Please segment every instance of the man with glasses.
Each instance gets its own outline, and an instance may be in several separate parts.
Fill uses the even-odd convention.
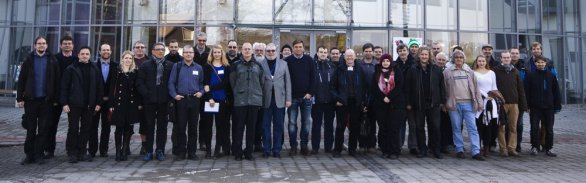
[[[228,50],[226,54],[226,56],[229,62],[229,64],[233,64],[236,61],[240,60],[241,55],[238,52],[238,45],[236,41],[234,40],[229,40],[228,43]]]
[[[210,51],[210,49],[207,45],[206,47],[207,37],[206,33],[202,32],[199,32],[196,37],[197,37],[197,41],[195,49],[194,57],[194,61],[200,65],[203,65],[207,63],[207,59]]]
[[[146,49],[145,44],[141,41],[139,40],[134,43],[133,50],[135,63],[138,68],[141,65],[149,59],[148,55],[146,55]]]
[[[47,135],[49,116],[54,105],[55,107],[58,101],[57,92],[59,84],[60,72],[59,65],[54,56],[50,55],[47,50],[47,43],[44,37],[40,36],[35,39],[34,46],[36,50],[32,51],[22,65],[17,88],[17,102],[20,107],[24,106],[25,114],[25,128],[27,131],[24,149],[26,155],[25,159],[21,162],[22,165],[36,162],[40,164],[45,164],[43,152]]]
[[[173,39],[169,42],[168,46],[169,52],[165,57],[166,60],[171,62],[176,63],[183,61],[184,58],[180,55],[178,51],[179,49],[179,44],[177,40]]]
[[[165,45],[162,43],[155,43],[152,49],[152,53],[153,57],[148,61],[144,63],[139,67],[137,79],[137,89],[143,98],[144,114],[145,118],[144,127],[146,139],[143,143],[146,152],[143,158],[144,161],[150,161],[153,157],[153,143],[155,140],[155,124],[156,126],[156,158],[160,161],[165,160],[165,156],[164,151],[167,138],[168,112],[169,91],[167,85],[170,71],[173,63],[165,60],[164,57]]]

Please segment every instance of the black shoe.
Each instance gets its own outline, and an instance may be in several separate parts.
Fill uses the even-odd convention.
[[[207,151],[204,157],[206,159],[211,159],[212,158],[211,153],[211,151]]]
[[[266,152],[264,153],[263,153],[262,157],[265,158],[269,158],[270,157],[270,153]]]
[[[522,152],[520,151],[522,150],[520,145],[517,145],[516,149],[514,150],[518,153]]]
[[[100,157],[108,157],[108,154],[106,153],[100,153]]]
[[[420,153],[415,157],[420,158],[427,157],[427,152],[422,152]]]
[[[325,153],[331,153],[333,151],[330,149],[325,149]]]
[[[349,153],[348,154],[353,157],[357,156],[356,155],[356,150],[351,150],[347,152]]]
[[[144,146],[142,146],[140,151],[140,155],[145,155],[146,154],[146,150],[145,150]],[[128,152],[130,152],[129,150]]]
[[[395,154],[392,154],[387,157],[390,159],[395,160],[399,158],[399,155]]]
[[[39,156],[33,160],[37,163],[37,164],[42,165],[46,163],[46,161],[43,157],[43,155]]]
[[[91,162],[93,161],[93,157],[92,156],[88,154],[89,155],[85,155],[84,160],[84,161]]]
[[[48,153],[44,154],[43,159],[50,159],[54,157],[54,152],[46,152]]]
[[[297,153],[297,148],[296,147],[292,147],[290,150],[289,155],[291,156],[295,156]]]
[[[457,158],[461,159],[465,159],[465,156],[463,152],[457,152],[456,155]]]
[[[187,157],[187,159],[196,161],[200,159],[199,158],[195,153],[190,153]]]
[[[119,162],[120,161],[122,160],[122,150],[117,147],[115,157],[115,161]]]
[[[276,158],[281,158],[281,157],[280,153],[273,153],[273,157]]]
[[[235,161],[242,161],[242,159],[243,161],[242,156],[235,156]]]
[[[434,152],[434,157],[438,159],[443,159],[443,157],[441,153],[440,152],[436,152],[435,154]]]
[[[94,152],[93,154],[89,154],[92,158],[92,159],[96,157],[96,154]]]
[[[34,163],[34,158],[30,157],[26,156],[28,157],[26,157],[22,160],[20,164],[22,165]]]
[[[418,155],[419,154],[417,150],[418,149],[410,149],[409,153],[412,155]]]
[[[306,148],[301,148],[300,152],[301,154],[301,155],[305,156],[309,155],[309,150]]]
[[[318,150],[312,150],[310,153],[310,154],[315,155],[319,154],[318,153]]]
[[[444,147],[440,149],[440,153],[447,154],[449,154],[449,151],[447,147]]]
[[[555,153],[551,150],[546,150],[545,155],[551,157],[557,157],[557,154]]]
[[[68,156],[68,162],[74,164],[72,163],[77,163],[78,162],[78,158],[75,156],[70,156],[72,155]]]
[[[263,150],[262,146],[257,144],[256,146],[255,144],[254,152],[263,152]]]
[[[472,158],[479,161],[485,161],[485,159],[479,154],[477,154],[472,157]]]
[[[128,146],[126,146],[125,149],[125,155],[127,156],[131,155],[130,147]]]
[[[185,154],[177,154],[179,155],[175,155],[173,160],[176,161],[186,160],[185,159]]]
[[[200,143],[199,150],[206,150],[206,145],[204,143]]]
[[[249,155],[245,155],[244,159],[251,161],[254,161],[255,159],[251,154]]]
[[[334,151],[333,153],[332,151],[332,155],[334,158],[338,158],[341,157],[341,153],[339,152]]]

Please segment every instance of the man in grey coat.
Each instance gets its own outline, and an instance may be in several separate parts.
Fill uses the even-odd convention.
[[[261,62],[264,74],[264,81],[263,90],[265,95],[263,97],[263,130],[263,157],[267,159],[272,151],[274,157],[280,157],[280,152],[282,148],[282,140],[281,138],[284,132],[284,123],[285,107],[291,107],[291,81],[288,67],[286,62],[277,58],[276,49],[276,44],[271,43],[266,46],[266,56],[265,60]]]

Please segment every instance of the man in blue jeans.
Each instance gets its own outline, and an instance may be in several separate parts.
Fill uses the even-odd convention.
[[[289,123],[288,128],[291,148],[290,155],[293,156],[297,154],[297,132],[298,128],[297,123],[297,117],[300,110],[301,112],[301,130],[300,134],[301,144],[301,155],[309,155],[308,146],[308,138],[311,125],[311,120],[312,98],[315,92],[316,82],[316,72],[313,60],[310,56],[304,54],[304,43],[300,40],[296,40],[292,43],[294,55],[285,59],[289,69],[291,79],[292,93],[292,104],[288,111]]]

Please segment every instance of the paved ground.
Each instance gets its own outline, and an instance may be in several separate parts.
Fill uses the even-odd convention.
[[[537,156],[531,156],[525,152],[518,158],[502,158],[494,154],[484,162],[472,161],[469,156],[464,160],[457,159],[450,155],[441,160],[430,158],[419,159],[409,155],[403,155],[397,160],[381,159],[379,153],[362,154],[355,158],[343,154],[342,158],[334,158],[320,151],[319,155],[288,157],[286,149],[281,159],[264,159],[256,154],[258,160],[237,162],[230,158],[223,158],[218,160],[176,161],[171,160],[143,162],[139,156],[133,155],[125,162],[115,162],[113,158],[97,158],[92,162],[81,162],[77,164],[66,163],[64,144],[66,131],[65,114],[60,124],[58,135],[57,156],[44,165],[30,165],[22,166],[18,164],[23,157],[22,152],[25,132],[20,126],[20,116],[23,110],[9,107],[0,107],[0,182],[96,182],[117,181],[140,182],[146,181],[159,182],[358,182],[530,182],[583,182],[586,177],[586,153],[586,109],[576,105],[564,106],[564,110],[556,116],[555,135],[555,151],[560,155],[556,158],[550,158],[541,153]],[[528,116],[526,115],[523,147],[526,152],[529,146]],[[132,151],[136,155],[140,147],[140,139],[136,135],[131,145]],[[111,149],[110,156],[115,153]],[[114,147],[112,141],[110,147]],[[170,142],[166,147],[170,148]]]

